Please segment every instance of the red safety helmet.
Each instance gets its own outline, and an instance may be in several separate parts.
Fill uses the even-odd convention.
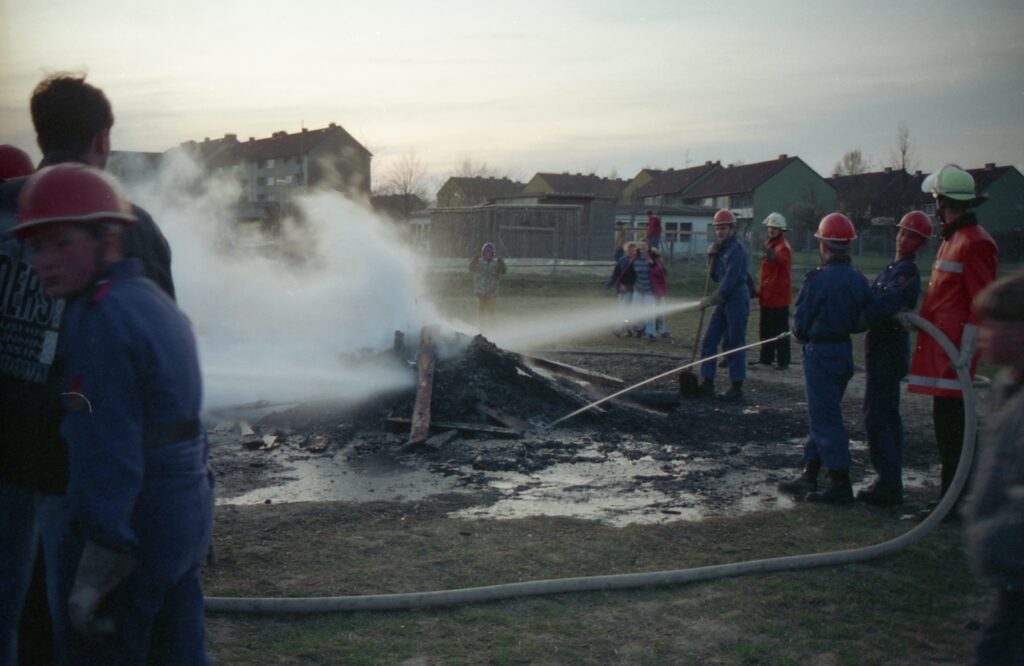
[[[825,241],[846,242],[851,241],[857,237],[854,225],[848,217],[840,213],[835,212],[827,215],[821,219],[815,237]]]
[[[731,224],[735,225],[737,222],[735,215],[728,209],[722,209],[717,211],[713,219],[713,225]]]
[[[99,223],[106,221],[115,221],[124,224],[136,223],[137,219],[116,180],[102,171],[80,163],[61,163],[41,170],[32,176],[25,185],[18,199],[18,222],[11,232],[17,237],[23,238],[44,225],[61,222]]]
[[[932,221],[928,215],[920,211],[912,211],[903,216],[898,225],[899,228],[906,229],[928,239],[932,236],[933,230]]]
[[[15,178],[32,174],[35,170],[35,166],[30,157],[26,152],[12,145],[5,144],[0,146],[0,182]]]

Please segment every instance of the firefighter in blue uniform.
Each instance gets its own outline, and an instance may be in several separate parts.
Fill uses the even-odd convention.
[[[914,210],[903,217],[898,226],[896,257],[875,279],[871,288],[872,300],[864,312],[864,323],[868,328],[865,341],[866,377],[863,411],[871,462],[877,476],[871,484],[857,493],[857,499],[878,506],[893,506],[902,503],[902,453],[904,436],[900,414],[900,383],[909,370],[910,354],[909,332],[893,317],[901,311],[914,309],[922,286],[914,255],[932,234],[932,224],[927,215]]]
[[[807,274],[794,308],[792,333],[802,347],[801,354],[811,430],[803,450],[804,469],[797,478],[779,483],[779,489],[813,502],[846,504],[854,501],[849,475],[850,462],[849,439],[842,418],[842,397],[854,370],[850,335],[858,329],[858,322],[872,295],[865,277],[850,264],[849,247],[856,234],[852,222],[841,213],[832,213],[821,219],[816,235],[824,265]],[[818,491],[818,474],[824,464],[831,484],[825,489]]]
[[[200,422],[201,380],[194,338],[187,318],[155,283],[143,277],[139,259],[123,259],[120,231],[137,219],[113,180],[98,170],[76,162],[41,169],[27,182],[19,200],[19,221],[12,233],[32,247],[34,272],[49,296],[67,299],[57,351],[64,413],[60,429],[68,450],[69,472],[63,555],[57,573],[63,606],[53,611],[69,618],[72,629],[66,646],[68,663],[206,663],[199,569],[209,541],[212,518],[211,478],[207,462],[208,445]]]
[[[750,307],[751,292],[748,283],[749,256],[736,236],[737,220],[731,211],[724,209],[715,214],[713,224],[716,241],[712,268],[712,279],[720,285],[714,293],[705,297],[700,304],[700,308],[714,307],[701,347],[701,358],[706,358],[716,354],[720,343],[726,351],[744,346]],[[731,386],[720,398],[729,401],[740,401],[743,396],[742,388],[746,375],[746,352],[740,351],[727,357],[728,370]],[[700,393],[703,397],[714,397],[714,381],[717,364],[714,360],[702,363],[700,367],[701,378]]]

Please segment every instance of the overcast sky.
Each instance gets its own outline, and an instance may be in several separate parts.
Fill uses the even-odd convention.
[[[855,2],[625,0],[490,2],[449,0],[349,2],[334,0],[0,0],[0,143],[14,143],[37,154],[28,108],[31,89],[45,74],[62,70],[82,71],[111,98],[117,119],[112,139],[115,150],[163,151],[187,140],[235,133],[242,139],[339,123],[373,152],[376,181],[397,157],[412,151],[440,182],[467,158],[523,180],[538,171],[577,171],[631,177],[642,167],[679,168],[709,160],[756,162],[784,153],[800,156],[825,177],[845,152],[859,147],[877,168],[889,163],[899,124],[906,123],[919,168],[928,171],[952,161],[971,168],[989,162],[1024,166],[1024,2],[1013,0],[862,0]]]

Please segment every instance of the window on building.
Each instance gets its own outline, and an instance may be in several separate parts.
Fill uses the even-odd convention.
[[[256,181],[258,187],[262,187],[265,186],[266,182],[266,178],[264,177],[257,177]]]

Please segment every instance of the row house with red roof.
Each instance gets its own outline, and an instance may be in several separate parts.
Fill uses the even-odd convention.
[[[371,187],[371,167],[372,153],[340,126],[332,122],[326,128],[302,130],[294,133],[279,131],[267,138],[239,141],[236,134],[226,134],[221,139],[183,142],[180,147],[211,174],[226,174],[237,178],[241,186],[240,217],[259,218],[276,209],[286,208],[295,193],[309,188],[332,189],[349,194],[368,195]]]
[[[911,173],[898,169],[885,168],[881,171],[854,175],[836,176],[827,179],[837,191],[837,208],[852,219],[874,250],[879,246],[888,251],[892,246],[892,228],[904,214],[913,210],[920,210],[930,215],[934,214],[935,208],[932,196],[922,191],[921,186],[928,174],[918,171]],[[1018,261],[1024,257],[1024,175],[1013,166],[998,166],[994,163],[987,163],[983,167],[966,169],[974,178],[977,192],[987,196],[987,201],[975,210],[979,222],[995,237],[1004,260]]]

